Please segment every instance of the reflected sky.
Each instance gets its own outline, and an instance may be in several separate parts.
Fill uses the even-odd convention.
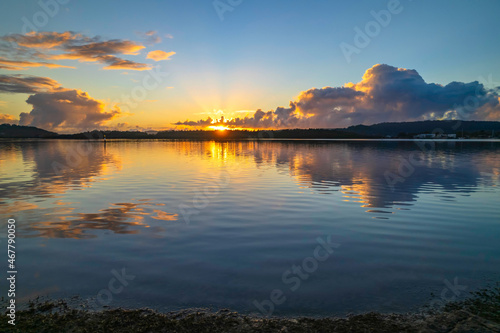
[[[481,151],[476,150],[483,144],[470,147],[461,143],[429,143],[423,148],[413,142],[376,143],[370,142],[350,142],[313,144],[309,142],[295,143],[261,144],[255,152],[255,163],[273,164],[277,169],[290,174],[302,185],[313,189],[326,195],[332,191],[341,191],[346,199],[357,199],[364,207],[391,208],[398,204],[409,205],[417,199],[419,191],[425,191],[425,184],[437,185],[444,191],[465,194],[472,192],[480,184],[493,184],[498,182],[500,163],[498,157],[498,144],[484,144],[488,148]]]
[[[84,229],[108,229],[118,233],[126,233],[129,226],[144,225],[144,215],[157,220],[174,221],[178,219],[178,212],[168,212],[150,207],[166,205],[151,198],[143,198],[138,202],[117,203],[109,199],[108,206],[95,211],[87,209],[84,202],[69,202],[62,200],[67,192],[91,188],[95,182],[113,184],[119,182],[120,174],[128,172],[122,168],[137,171],[145,162],[154,175],[161,175],[166,164],[176,160],[178,165],[185,163],[196,164],[196,183],[199,187],[217,178],[217,173],[224,169],[236,183],[243,172],[257,174],[272,167],[279,174],[289,176],[297,185],[297,190],[310,190],[318,194],[331,194],[338,192],[335,200],[357,203],[376,218],[386,219],[397,210],[409,210],[418,199],[419,193],[434,192],[439,200],[452,201],[458,196],[467,196],[482,185],[497,186],[500,175],[499,143],[429,142],[425,143],[405,142],[310,142],[305,141],[209,142],[194,142],[190,141],[145,143],[131,142],[112,142],[105,145],[99,142],[81,141],[33,141],[28,142],[0,142],[1,159],[0,188],[2,213],[8,215],[22,212],[43,211],[49,220],[41,221],[39,215],[29,227],[29,234],[47,237],[93,237]],[[189,179],[179,179],[180,184],[192,181]],[[140,179],[147,175],[136,174]],[[136,197],[131,194],[128,201]],[[149,186],[147,182],[139,186]]]
[[[63,141],[33,141],[31,142],[0,142],[1,160],[0,178],[1,182],[0,194],[2,199],[13,198],[19,199],[36,197],[41,198],[54,198],[70,189],[80,189],[91,186],[98,176],[102,181],[105,176],[121,169],[120,161],[112,154],[107,154],[105,149],[101,144],[89,142],[76,142],[70,145]]]
[[[5,229],[8,216],[16,219],[23,268],[21,298],[26,299],[35,295],[70,297],[75,294],[90,299],[108,283],[110,270],[125,267],[139,276],[130,288],[114,301],[115,306],[149,306],[166,310],[186,307],[214,305],[249,312],[255,311],[251,301],[268,297],[271,290],[286,287],[281,280],[282,272],[309,255],[317,237],[332,234],[342,246],[334,260],[326,262],[300,291],[287,296],[289,301],[280,308],[282,314],[324,314],[377,309],[384,311],[408,310],[425,303],[431,291],[439,293],[444,280],[459,276],[473,289],[500,275],[498,268],[500,224],[498,203],[500,178],[500,143],[454,142],[431,143],[399,142],[256,141],[252,142],[120,141],[99,142],[98,141],[0,141],[0,188],[1,228]]]

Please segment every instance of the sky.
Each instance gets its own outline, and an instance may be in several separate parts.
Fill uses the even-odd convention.
[[[416,0],[360,1],[163,0],[159,1],[4,0],[0,7],[0,122],[30,125],[62,133],[94,129],[148,130],[199,128],[335,128],[386,121],[407,121],[429,119],[457,119],[500,120],[499,91],[500,81],[499,44],[500,28],[500,2],[494,0],[474,1],[454,0],[437,2]]]

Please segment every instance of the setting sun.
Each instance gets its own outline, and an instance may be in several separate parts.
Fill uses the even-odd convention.
[[[214,126],[210,126],[207,128],[218,131],[222,131],[231,130],[231,128],[221,125],[218,125]]]

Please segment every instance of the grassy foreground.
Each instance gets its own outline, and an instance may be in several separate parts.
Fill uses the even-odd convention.
[[[149,309],[135,310],[118,309],[94,312],[69,308],[64,301],[39,303],[33,303],[28,310],[18,311],[15,326],[9,325],[5,315],[0,324],[0,332],[41,333],[45,332],[56,333],[63,332],[74,333],[87,332],[91,333],[106,332],[201,332],[360,332],[500,332],[500,284],[494,288],[473,293],[472,297],[464,301],[447,304],[441,311],[415,314],[389,314],[369,313],[341,318],[330,317],[320,318],[292,318],[282,317],[266,318],[242,315],[228,310],[222,310],[216,313],[202,310],[189,310],[167,313],[159,313]]]

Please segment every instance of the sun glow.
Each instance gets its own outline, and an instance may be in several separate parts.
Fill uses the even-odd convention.
[[[231,128],[229,127],[227,127],[223,125],[216,125],[212,126],[209,126],[208,128],[213,130],[222,131],[231,130]]]

